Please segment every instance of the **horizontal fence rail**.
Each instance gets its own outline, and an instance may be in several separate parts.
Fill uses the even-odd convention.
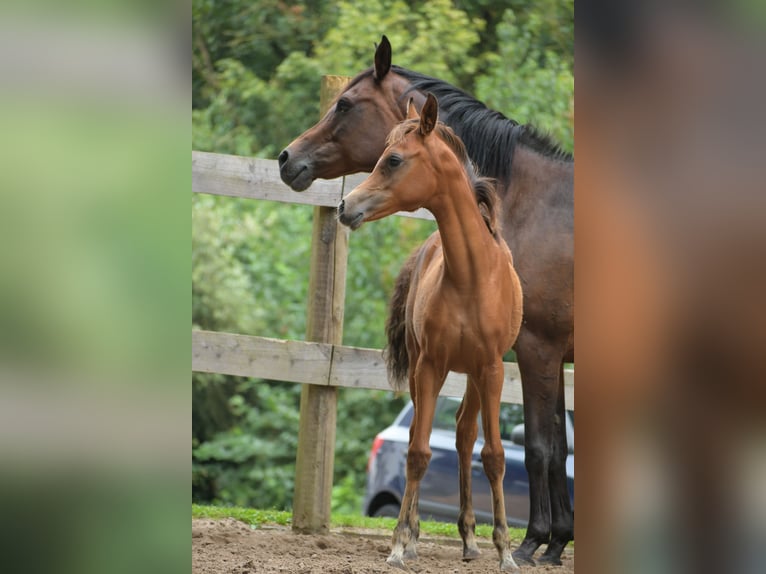
[[[331,180],[316,179],[309,188],[302,192],[295,192],[282,182],[279,173],[279,166],[277,160],[270,160],[196,151],[192,151],[192,191],[198,193],[274,201],[286,203],[330,207],[336,207],[344,193],[344,178],[346,194],[365,179],[368,174],[357,174]],[[398,212],[396,215],[421,219],[434,220],[433,216],[428,210],[421,208],[414,212]]]
[[[380,350],[291,340],[285,340],[201,330],[192,330],[192,371],[216,373],[318,385],[379,390],[390,390],[384,359]],[[505,379],[501,401],[522,404],[521,377],[516,363],[504,363]],[[467,376],[450,372],[440,394],[446,396],[463,397]],[[565,400],[567,409],[574,409],[574,371],[568,368],[565,372]]]

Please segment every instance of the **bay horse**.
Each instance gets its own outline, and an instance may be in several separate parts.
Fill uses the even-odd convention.
[[[491,487],[494,520],[493,541],[499,554],[501,571],[519,571],[510,551],[503,491],[505,453],[500,434],[499,408],[504,379],[503,356],[516,339],[522,320],[522,291],[509,248],[498,233],[494,182],[477,176],[462,143],[450,128],[437,121],[438,105],[434,95],[428,94],[419,118],[411,107],[410,118],[396,126],[389,136],[388,145],[370,176],[339,203],[337,211],[340,222],[356,230],[363,222],[376,220],[401,210],[412,211],[424,206],[434,214],[438,228],[407,263],[411,279],[393,299],[398,305],[391,313],[395,327],[389,329],[388,359],[390,380],[403,391],[406,377],[414,406],[406,465],[406,485],[388,564],[407,570],[403,558],[415,558],[419,527],[417,502],[420,482],[431,458],[429,442],[438,395],[450,370],[467,374],[467,389],[457,417],[457,446],[459,457],[460,505],[459,529],[463,540],[463,559],[470,560],[479,555],[474,533],[475,520],[471,500],[471,457],[477,434],[477,414],[481,412],[485,442],[482,452],[482,462]]]
[[[560,555],[574,534],[572,510],[567,490],[565,415],[563,364],[574,360],[574,320],[573,297],[574,258],[573,239],[573,157],[531,126],[516,123],[448,83],[391,64],[391,46],[385,35],[376,49],[373,66],[355,76],[318,123],[294,140],[278,157],[282,180],[298,192],[307,188],[315,178],[333,178],[362,171],[371,171],[383,152],[387,134],[406,117],[407,100],[412,97],[419,110],[430,91],[438,98],[440,118],[458,134],[482,175],[494,178],[501,199],[502,235],[515,256],[515,267],[524,289],[524,319],[514,347],[522,380],[525,423],[525,460],[530,486],[530,511],[526,537],[513,555],[518,563],[535,564],[533,554],[544,543],[548,548],[536,561],[541,564],[561,564]],[[406,265],[396,282],[408,283],[411,271]]]

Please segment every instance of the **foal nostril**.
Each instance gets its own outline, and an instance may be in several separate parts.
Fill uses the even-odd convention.
[[[282,151],[278,157],[278,162],[281,168],[285,163],[286,163],[289,157],[289,153],[286,149]]]
[[[341,200],[337,208],[337,211],[339,215],[343,213],[344,211],[345,204],[345,200]]]

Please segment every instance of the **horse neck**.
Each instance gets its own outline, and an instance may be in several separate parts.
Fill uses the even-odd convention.
[[[451,114],[456,111],[450,106],[448,98],[444,107],[440,109],[441,119],[454,130],[464,143],[469,156],[477,166],[479,173],[497,180],[497,192],[505,204],[513,203],[518,198],[505,196],[519,192],[543,193],[547,189],[564,185],[573,178],[573,163],[531,149],[521,142],[522,133],[527,127],[488,109],[486,114],[467,122],[457,110],[457,117]],[[488,146],[494,150],[504,150],[503,157],[496,157],[487,152]],[[517,180],[525,181],[524,185],[516,185]]]
[[[530,210],[538,209],[547,204],[566,202],[571,203],[573,190],[573,163],[550,157],[520,144],[515,149],[512,160],[510,181],[498,181],[497,189],[506,213],[510,214],[510,219],[505,221],[524,220],[528,215]],[[508,231],[513,231],[513,224]]]
[[[441,238],[445,263],[445,273],[455,285],[476,290],[476,286],[486,284],[487,275],[495,268],[493,260],[496,254],[496,241],[491,235],[479,210],[471,184],[465,172],[460,170],[460,178],[451,173],[442,175],[439,184],[439,192],[425,207],[432,212],[437,222]]]

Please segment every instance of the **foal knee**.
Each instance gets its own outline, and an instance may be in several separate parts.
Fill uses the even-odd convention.
[[[490,449],[486,444],[481,452],[483,466],[487,477],[491,483],[498,479],[502,480],[505,472],[505,453],[503,449]]]
[[[408,451],[407,458],[407,480],[420,481],[424,475],[426,471],[432,454],[430,449],[425,450],[415,449],[411,447]]]

